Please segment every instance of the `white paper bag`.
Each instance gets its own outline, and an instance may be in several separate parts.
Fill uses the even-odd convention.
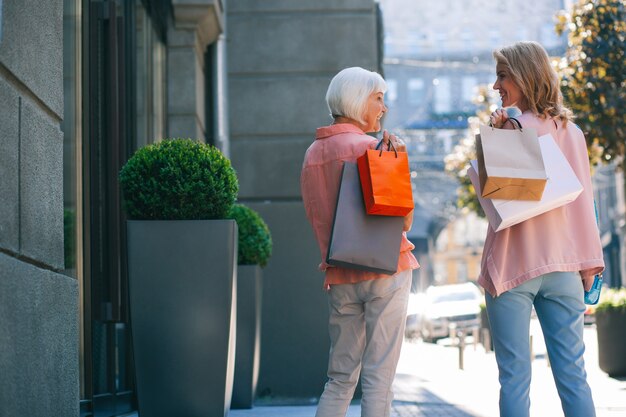
[[[540,201],[547,181],[547,175],[535,129],[527,128],[517,130],[501,129],[480,125],[480,134],[476,136],[476,149],[481,192],[482,197],[495,199]]]
[[[541,200],[536,201],[507,200],[483,198],[481,194],[477,160],[472,160],[468,174],[477,194],[480,203],[492,228],[497,232],[522,222],[528,219],[569,203],[575,200],[584,189],[567,160],[551,135],[547,134],[538,138],[548,179]]]

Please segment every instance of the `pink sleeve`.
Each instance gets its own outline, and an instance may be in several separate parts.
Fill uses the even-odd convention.
[[[580,207],[579,220],[581,245],[589,245],[590,251],[596,253],[598,257],[602,258],[602,246],[595,214],[594,199],[590,167],[585,138],[581,130],[574,123],[569,123],[567,127],[568,133],[565,138],[568,139],[566,155],[571,163],[572,167],[583,187],[583,191],[579,198],[582,204]],[[582,277],[587,287],[591,285],[594,275],[601,273],[605,267],[594,267],[580,271]]]

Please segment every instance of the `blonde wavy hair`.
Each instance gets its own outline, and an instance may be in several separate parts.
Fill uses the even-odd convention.
[[[497,63],[506,67],[516,85],[520,88],[530,110],[541,118],[557,118],[565,124],[574,118],[572,112],[564,106],[557,73],[551,64],[547,52],[539,43],[532,41],[523,41],[494,51],[493,55]]]

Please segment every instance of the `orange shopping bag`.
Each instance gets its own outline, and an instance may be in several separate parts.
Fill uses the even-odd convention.
[[[360,179],[367,214],[374,215],[397,216],[406,216],[414,207],[408,160],[408,154],[404,152],[397,152],[390,141],[388,150],[384,152],[381,139],[375,150],[367,150],[365,154],[357,159]]]

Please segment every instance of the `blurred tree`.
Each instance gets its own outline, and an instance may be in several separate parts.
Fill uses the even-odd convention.
[[[601,161],[608,162],[622,157],[622,168],[626,174],[626,144],[625,140],[626,118],[626,13],[626,0],[580,0],[572,6],[571,14],[564,11],[557,14],[556,32],[560,35],[568,29],[568,50],[565,57],[556,63],[562,79],[562,89],[566,105],[575,113],[577,123],[585,133],[592,166]],[[457,177],[459,181],[458,202],[459,207],[464,207],[484,216],[473,187],[467,175],[470,160],[475,159],[474,138],[479,123],[487,123],[488,115],[496,108],[495,99],[489,93],[491,87],[483,86],[475,101],[480,106],[476,116],[469,118],[471,137],[464,139],[445,159],[447,172]]]
[[[489,85],[483,85],[478,87],[478,93],[473,101],[478,107],[477,111],[475,116],[468,118],[470,136],[460,141],[460,143],[454,147],[452,152],[445,157],[445,168],[446,172],[456,177],[459,182],[457,206],[463,208],[476,212],[481,217],[486,217],[480,205],[474,188],[467,174],[472,159],[476,159],[475,144],[475,136],[478,132],[479,124],[488,124],[489,120],[489,116],[497,107],[497,96]]]
[[[566,105],[570,107],[576,117],[576,122],[584,131],[592,164],[600,159],[605,162],[613,161],[622,166],[622,175],[626,175],[626,145],[625,141],[626,117],[626,0],[577,0],[569,14],[565,13],[558,15],[556,29],[559,34],[568,29],[568,52],[559,64],[562,77],[562,89]],[[615,263],[609,258],[615,281],[612,285],[623,280],[626,275],[623,262],[626,257],[625,227],[620,225],[623,221],[623,214],[615,211],[616,217],[609,219],[613,232],[617,234],[620,257]],[[594,152],[598,147],[600,151],[595,159]],[[622,205],[618,203],[615,208]]]
[[[626,79],[626,0],[580,0],[572,6],[571,14],[564,11],[557,15],[556,31],[559,35],[569,29],[567,54],[559,64],[562,80],[562,89],[566,105],[575,113],[577,123],[585,133],[592,162],[596,163],[593,150],[599,145],[602,149],[602,159],[606,162],[618,157],[624,157],[626,149],[625,139],[626,119]]]

